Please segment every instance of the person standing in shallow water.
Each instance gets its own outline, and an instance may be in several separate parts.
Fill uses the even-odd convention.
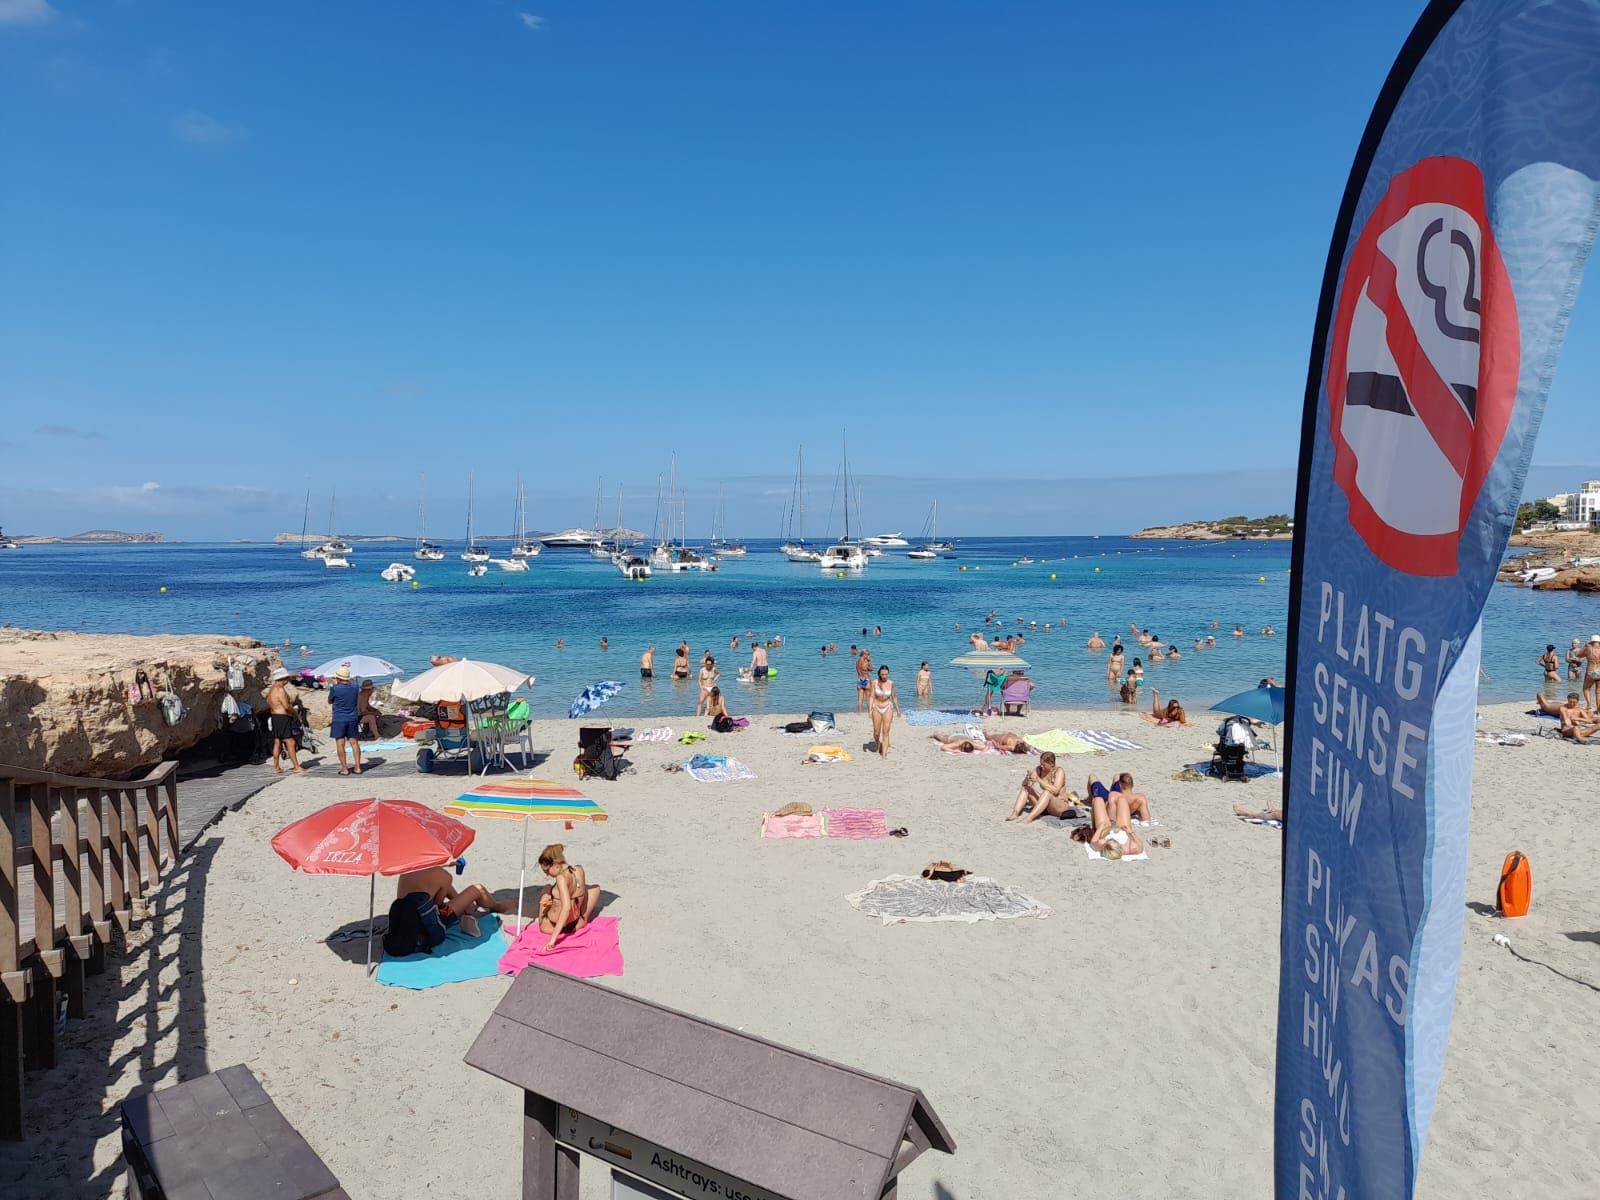
[[[931,673],[928,662],[924,660],[920,665],[916,678],[916,694],[919,700],[931,700],[933,689]]]
[[[641,679],[652,679],[654,662],[655,647],[651,645],[641,654],[639,663]]]

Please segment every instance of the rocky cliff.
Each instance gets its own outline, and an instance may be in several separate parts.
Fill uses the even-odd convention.
[[[251,639],[200,635],[141,637],[0,629],[0,762],[69,774],[112,778],[130,775],[192,746],[219,728],[230,659],[241,668],[244,686],[233,693],[238,700],[260,710],[271,671],[280,665],[276,652]],[[187,712],[175,726],[166,725],[158,697],[170,689],[182,699]],[[149,679],[156,698],[132,699],[129,694],[141,669]]]

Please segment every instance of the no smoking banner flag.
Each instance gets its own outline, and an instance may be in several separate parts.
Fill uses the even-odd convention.
[[[1275,1194],[1281,1200],[1411,1197],[1444,1063],[1462,936],[1480,614],[1505,548],[1579,279],[1600,220],[1600,0],[1433,0],[1400,53],[1362,138],[1331,242],[1309,366],[1303,425],[1290,622],[1289,735],[1276,1085]]]
[[[1501,444],[1516,397],[1518,348],[1517,312],[1506,272],[1488,223],[1481,172],[1462,158],[1435,158],[1422,161],[1396,177],[1368,220],[1350,256],[1340,291],[1327,378],[1330,430],[1336,444],[1335,477],[1348,499],[1351,523],[1375,555],[1389,566],[1416,574],[1454,575],[1458,539]]]

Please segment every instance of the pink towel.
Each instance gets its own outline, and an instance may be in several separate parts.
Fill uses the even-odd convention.
[[[499,961],[499,973],[514,976],[529,965],[535,965],[577,978],[623,974],[623,961],[619,944],[618,917],[597,917],[581,930],[562,936],[550,951],[542,952],[548,937],[534,922],[524,926],[513,943]]]
[[[827,837],[844,838],[857,840],[876,839],[885,839],[889,837],[884,810],[860,808],[826,808],[825,812]]]
[[[824,836],[823,824],[821,814],[794,814],[782,816],[764,815],[762,825],[762,836],[766,838],[818,838]]]

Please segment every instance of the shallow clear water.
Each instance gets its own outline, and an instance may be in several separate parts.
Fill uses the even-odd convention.
[[[409,543],[358,545],[351,572],[330,571],[283,545],[33,546],[0,555],[0,621],[11,626],[137,633],[230,633],[292,644],[288,665],[313,665],[350,652],[381,655],[410,670],[425,668],[429,654],[450,653],[502,662],[538,676],[532,699],[540,715],[562,714],[583,685],[610,677],[628,685],[605,711],[615,715],[692,712],[694,689],[665,679],[679,638],[718,657],[734,713],[854,707],[850,643],[868,642],[876,662],[889,664],[909,706],[916,667],[925,658],[935,671],[935,703],[965,705],[977,700],[977,676],[948,664],[992,607],[1010,631],[1019,617],[1040,623],[1023,646],[1042,706],[1110,704],[1103,659],[1083,647],[1092,630],[1109,639],[1135,622],[1185,649],[1180,661],[1146,664],[1149,682],[1195,708],[1284,672],[1289,543],[1170,543],[1078,537],[963,540],[957,559],[918,564],[891,550],[861,575],[841,579],[781,559],[772,542],[752,542],[749,558],[729,561],[715,574],[668,576],[634,584],[584,552],[546,550],[524,573],[469,578],[453,546],[445,563],[417,563],[419,588],[383,582],[377,573],[392,560],[411,562]],[[1600,630],[1600,601],[1568,593],[1545,594],[1496,585],[1485,613],[1485,700],[1529,696],[1541,678],[1533,662],[1543,645]],[[762,686],[733,684],[736,666],[748,663],[747,631],[782,635],[786,646],[770,653],[778,676]],[[638,680],[637,655],[650,643],[657,645],[657,681]],[[1219,648],[1194,654],[1193,640],[1212,632]],[[1237,622],[1249,632],[1242,640],[1227,635]],[[829,641],[840,654],[823,658],[817,651]],[[1280,629],[1275,639],[1258,636],[1267,623]],[[882,636],[862,638],[862,629],[882,625]],[[1044,561],[1013,567],[1024,554]]]

